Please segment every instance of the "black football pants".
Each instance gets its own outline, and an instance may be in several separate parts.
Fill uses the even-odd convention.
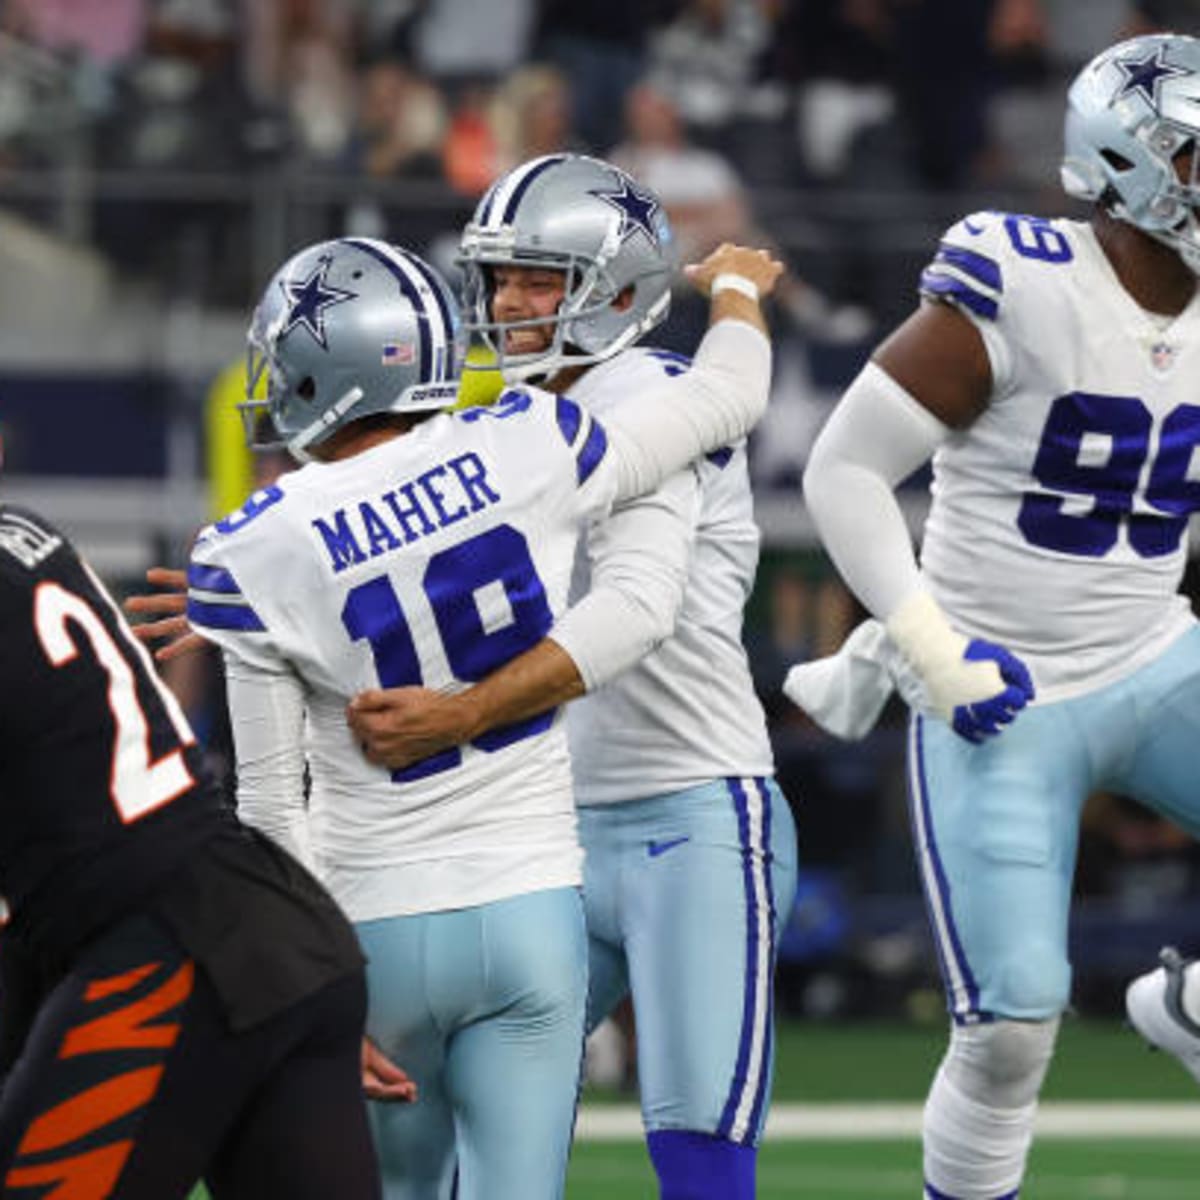
[[[377,1200],[381,1189],[360,1086],[360,1047],[367,998],[361,970],[325,987],[271,1019],[237,1035],[228,1030],[215,991],[165,928],[145,916],[124,919],[85,950],[41,1005],[0,1098],[0,1195],[24,1200],[68,1194],[74,1200],[172,1200],[185,1197],[201,1177],[217,1200]]]

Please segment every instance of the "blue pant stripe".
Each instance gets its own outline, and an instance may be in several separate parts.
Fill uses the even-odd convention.
[[[961,945],[961,940],[953,919],[950,887],[938,849],[932,821],[924,760],[923,717],[917,714],[913,719],[910,734],[910,806],[918,857],[930,923],[949,999],[951,1013],[958,1016],[979,1010],[979,989]]]
[[[766,934],[769,951],[769,973],[767,983],[765,1021],[766,1025],[756,1094],[748,1125],[748,1138],[753,1139],[755,1133],[760,1127],[770,1088],[770,1071],[773,1055],[773,1014],[771,1008],[777,925],[777,914],[771,866],[773,858],[771,832],[772,796],[765,779],[757,777],[754,781],[762,803],[763,851],[761,859],[766,898]]]
[[[740,779],[730,778],[727,782],[737,815],[746,903],[746,956],[742,1028],[733,1080],[717,1131],[718,1135],[737,1142],[753,1141],[754,1133],[751,1119],[757,1090],[764,1073],[766,1040],[763,1027],[769,1028],[765,1003],[761,999],[764,972],[769,963],[762,964],[762,942],[766,932],[760,890],[769,897],[769,886],[763,878],[765,859],[762,842],[764,831],[763,803],[757,791],[748,795]],[[756,1048],[756,1034],[760,1040]]]

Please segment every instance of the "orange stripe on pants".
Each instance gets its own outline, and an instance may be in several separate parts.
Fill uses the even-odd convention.
[[[121,974],[104,979],[95,980],[88,984],[83,998],[89,1003],[123,991],[130,990],[159,967],[160,963],[149,963]]]
[[[133,1048],[170,1047],[176,1040],[180,1027],[178,1023],[147,1025],[150,1021],[184,1002],[191,993],[194,981],[194,965],[189,960],[181,966],[174,976],[148,996],[106,1015],[76,1026],[67,1033],[59,1053],[60,1058],[101,1051]]]
[[[41,1200],[103,1200],[112,1194],[134,1143],[126,1140],[66,1159],[50,1163],[11,1169],[5,1179],[5,1194],[11,1188],[23,1188],[49,1184],[58,1184],[53,1190],[42,1195]]]
[[[50,1109],[31,1122],[18,1148],[18,1155],[32,1154],[62,1146],[117,1120],[149,1101],[156,1091],[163,1072],[162,1065],[130,1071],[92,1087]]]

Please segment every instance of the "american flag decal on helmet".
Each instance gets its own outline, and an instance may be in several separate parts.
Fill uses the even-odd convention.
[[[413,364],[416,359],[415,345],[410,342],[391,342],[383,344],[381,359],[383,365],[392,366],[408,366]]]

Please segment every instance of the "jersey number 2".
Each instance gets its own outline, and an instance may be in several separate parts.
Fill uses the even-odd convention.
[[[476,682],[540,640],[553,624],[549,605],[523,534],[505,523],[431,556],[422,581],[451,670],[460,681]],[[382,574],[351,589],[342,610],[342,623],[352,639],[368,641],[382,687],[418,686],[423,680],[421,665],[411,629],[389,576]],[[481,734],[472,745],[489,753],[547,730],[554,721],[553,711]],[[391,774],[395,782],[408,782],[460,765],[462,751],[452,748]],[[502,589],[512,620],[489,631],[476,598],[485,589]]]
[[[129,660],[130,651],[144,659],[145,651],[130,636],[128,648],[120,646],[89,602],[55,582],[42,582],[35,591],[34,616],[37,635],[48,660],[55,668],[68,665],[81,651],[75,633],[81,631],[108,680],[108,702],[115,725],[110,788],[111,799],[123,823],[131,824],[174,799],[194,783],[180,747],[156,760],[151,759],[148,721],[138,696],[137,675]],[[148,664],[144,675],[155,688],[184,746],[195,740],[179,705]]]

